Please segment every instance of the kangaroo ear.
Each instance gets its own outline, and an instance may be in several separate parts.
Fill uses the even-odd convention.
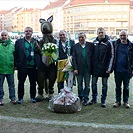
[[[53,15],[51,16],[47,19],[48,22],[52,22],[53,20]]]
[[[45,22],[47,20],[40,18],[39,21],[41,23]]]

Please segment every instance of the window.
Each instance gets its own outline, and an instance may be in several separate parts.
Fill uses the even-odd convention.
[[[110,27],[115,27],[115,22],[110,22]]]
[[[91,15],[90,14],[89,18],[93,19],[97,17],[95,15]]]
[[[80,27],[80,23],[75,23],[74,26],[75,28],[79,28]]]
[[[110,15],[110,18],[115,18],[115,16],[114,15]]]
[[[121,22],[116,22],[116,27],[121,27]]]
[[[88,27],[88,23],[83,23],[82,22],[81,27],[83,27],[87,28]]]
[[[102,6],[98,6],[100,7],[97,7],[97,11],[101,11],[102,12],[103,11],[103,7]]]
[[[108,11],[110,9],[106,6],[104,6],[103,9],[104,11]]]
[[[115,6],[110,6],[110,10],[111,12],[116,11],[115,8],[116,10]]]
[[[80,8],[74,8],[74,12],[73,10],[74,13],[79,12],[80,12]]]
[[[121,17],[122,19],[122,15],[117,15],[116,18],[120,19]]]
[[[123,18],[127,19],[129,17],[127,15],[123,15]]]
[[[108,15],[104,15],[104,18],[108,19]]]
[[[126,28],[128,27],[128,22],[123,22],[122,25],[125,29]]]

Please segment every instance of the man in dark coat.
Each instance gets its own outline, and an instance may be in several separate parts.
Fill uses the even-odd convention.
[[[90,88],[91,69],[92,60],[93,50],[93,43],[87,42],[85,41],[86,37],[85,33],[82,32],[78,34],[79,42],[80,43],[75,44],[74,49],[73,47],[73,52],[72,57],[73,61],[74,73],[76,74],[78,86],[78,95],[81,101],[84,100],[83,105],[86,106],[88,104]],[[84,86],[85,86],[83,89],[83,80],[84,82]]]
[[[24,83],[26,79],[26,78],[28,74],[30,85],[30,97],[32,102],[35,103],[36,101],[35,97],[36,95],[36,86],[37,74],[37,70],[39,67],[41,59],[40,58],[40,48],[38,44],[36,43],[34,38],[32,38],[33,30],[31,27],[26,27],[24,31],[25,35],[25,37],[17,40],[15,43],[15,69],[19,70],[18,71],[18,104],[21,104],[24,96]]]
[[[106,103],[105,102],[107,94],[108,86],[107,82],[110,74],[112,72],[114,59],[114,49],[113,44],[109,41],[109,37],[105,34],[105,30],[103,28],[99,28],[97,32],[98,36],[97,37],[95,41],[94,39],[94,52],[93,56],[92,73],[92,100],[88,103],[91,105],[97,102],[97,84],[98,78],[101,77],[102,79],[102,90],[101,101],[101,105],[102,107],[106,107]]]
[[[123,101],[125,108],[130,108],[130,106],[128,102],[129,96],[129,86],[130,80],[132,76],[133,72],[133,44],[128,40],[128,36],[126,31],[124,30],[122,30],[119,35],[121,37],[114,43],[115,49],[115,56],[114,73],[116,87],[115,91],[116,93],[116,101],[113,106],[114,107],[119,107],[121,104],[121,93],[122,95],[121,86],[123,82]]]

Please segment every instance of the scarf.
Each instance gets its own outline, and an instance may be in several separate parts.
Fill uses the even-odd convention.
[[[0,38],[0,43],[4,45],[5,46],[9,45],[12,41],[10,40],[12,39],[8,39],[5,41],[1,39]]]

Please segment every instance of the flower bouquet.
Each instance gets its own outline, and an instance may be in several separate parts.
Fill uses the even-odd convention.
[[[56,60],[57,60],[58,56],[57,57],[57,52],[58,48],[56,44],[52,43],[45,43],[42,48],[42,54],[43,52],[42,60],[44,64],[48,66]]]

